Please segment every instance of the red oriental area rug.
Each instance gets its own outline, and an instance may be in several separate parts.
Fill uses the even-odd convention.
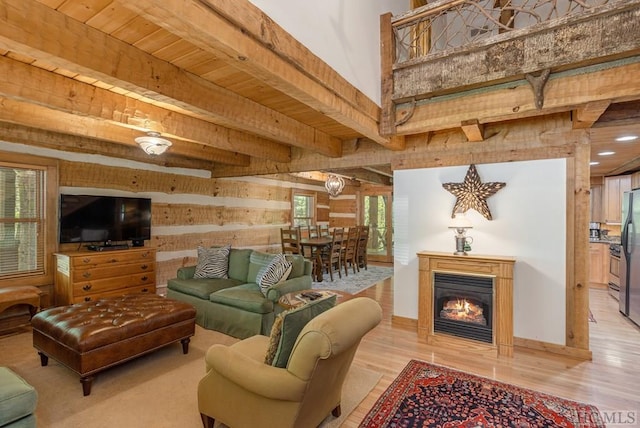
[[[541,393],[421,361],[411,360],[401,373],[378,400],[360,425],[360,428],[395,427],[409,428],[414,427],[452,428],[457,427],[471,428],[524,427],[573,427],[577,428],[606,427],[596,407]]]

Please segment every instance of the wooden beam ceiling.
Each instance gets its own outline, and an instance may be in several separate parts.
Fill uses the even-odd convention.
[[[214,53],[220,59],[289,95],[312,108],[361,133],[366,137],[388,148],[402,149],[400,145],[392,145],[392,140],[380,136],[378,132],[377,113],[374,109],[360,109],[357,99],[334,92],[337,86],[346,86],[337,78],[328,85],[315,75],[311,75],[304,71],[319,69],[317,57],[300,54],[308,52],[300,43],[284,36],[283,30],[270,20],[252,20],[252,13],[257,13],[256,9],[244,10],[235,2],[206,2],[208,8],[199,3],[187,2],[178,3],[161,0],[140,0],[133,2],[126,0],[118,0],[121,4],[161,27],[189,40],[201,49]],[[291,56],[280,55],[276,48],[281,52],[290,52]],[[256,29],[258,21],[264,23]],[[337,103],[336,98],[344,101]],[[293,49],[285,45],[292,44]],[[215,28],[215,35],[210,29]],[[336,77],[335,73],[328,76]]]
[[[0,29],[0,48],[23,53],[45,63],[127,90],[156,101],[164,102],[197,115],[210,118],[213,122],[228,127],[248,132],[291,145],[318,152],[331,157],[339,157],[341,150],[340,140],[273,110],[195,76],[185,75],[184,71],[143,51],[74,20],[33,0],[8,0],[0,4],[0,15],[6,17]],[[32,28],[39,28],[39,32],[31,32]]]
[[[556,113],[572,114],[574,129],[586,129],[594,147],[611,135],[600,127],[638,121],[637,106],[618,107],[640,97],[640,57],[630,57],[639,46],[636,40],[625,36],[623,45],[615,47],[616,55],[628,57],[589,67],[579,64],[572,70],[554,70],[544,89],[544,105],[537,109],[531,88],[522,76],[508,76],[512,81],[469,90],[465,84],[440,97],[436,92],[419,93],[406,104],[394,90],[406,88],[407,81],[394,77],[393,45],[382,41],[382,80],[383,110],[247,0],[183,0],[177,3],[160,0],[97,0],[93,1],[5,0],[0,3],[0,104],[0,136],[13,142],[82,153],[93,153],[164,165],[174,165],[210,170],[213,177],[271,174],[275,177],[306,171],[333,172],[367,182],[390,185],[394,167],[445,165],[452,160],[502,159],[497,153],[506,148],[505,159],[513,159],[510,135],[528,137],[533,151],[551,143],[550,153],[560,156],[568,147],[539,134],[541,120],[553,121]],[[162,157],[144,155],[132,140],[152,128],[174,143]],[[381,28],[391,31],[389,14],[381,17]],[[420,77],[412,91],[434,83]],[[637,156],[630,155],[625,166],[637,167]],[[613,165],[602,171],[623,171]],[[631,10],[637,7],[630,4],[619,8]],[[500,39],[508,44],[506,34]]]

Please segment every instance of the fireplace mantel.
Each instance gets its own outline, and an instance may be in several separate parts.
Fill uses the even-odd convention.
[[[454,255],[450,253],[424,251],[417,253],[419,261],[419,294],[418,317],[418,335],[431,344],[445,344],[450,345],[457,344],[471,349],[492,351],[503,356],[513,356],[513,267],[516,260],[512,257],[477,255]],[[464,274],[490,276],[494,278],[494,294],[495,308],[493,312],[494,339],[492,344],[488,344],[439,333],[434,333],[433,306],[434,285],[433,284],[434,272],[444,272]]]

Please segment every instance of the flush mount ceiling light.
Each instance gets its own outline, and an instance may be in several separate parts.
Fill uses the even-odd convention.
[[[337,196],[343,191],[345,184],[343,178],[332,174],[330,174],[327,178],[325,182],[325,187],[330,196]]]
[[[591,166],[598,165],[601,163],[596,161],[591,161],[589,164]]]
[[[615,152],[613,151],[602,151],[604,152],[599,152],[598,155],[601,156],[607,156],[615,154]]]
[[[616,138],[615,137],[615,141],[621,142],[625,142],[632,141],[636,140],[638,137],[637,135],[627,135],[629,136],[624,136]]]
[[[153,131],[149,131],[146,136],[143,136],[135,138],[135,142],[148,154],[153,155],[160,155],[166,151],[172,144],[170,141],[160,137],[160,133]]]

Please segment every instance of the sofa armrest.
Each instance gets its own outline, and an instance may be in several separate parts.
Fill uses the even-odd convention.
[[[306,275],[299,277],[290,279],[277,284],[269,288],[267,294],[267,298],[273,302],[277,302],[280,298],[282,296],[287,293],[310,289],[312,288],[312,280],[310,275]]]
[[[195,264],[194,266],[188,266],[182,267],[177,270],[177,278],[180,279],[192,279],[194,276],[196,268]]]

